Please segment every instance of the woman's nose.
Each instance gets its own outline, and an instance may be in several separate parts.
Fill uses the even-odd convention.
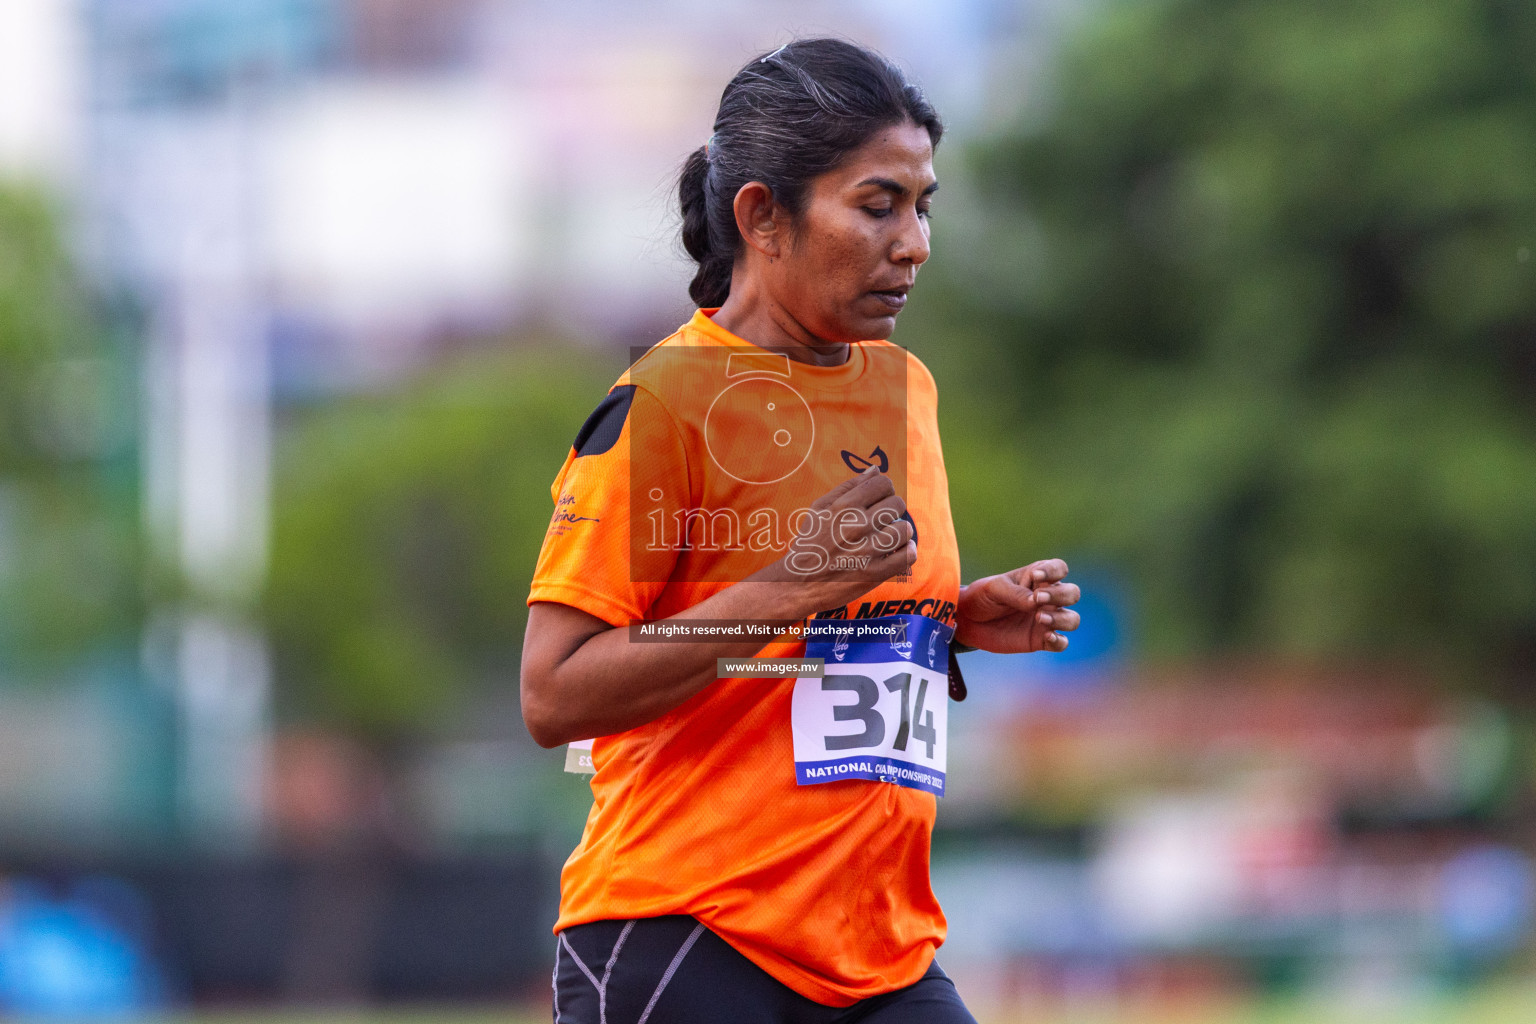
[[[929,233],[928,224],[924,218],[913,212],[904,216],[901,230],[893,245],[891,256],[892,262],[920,265],[926,261],[930,254]]]

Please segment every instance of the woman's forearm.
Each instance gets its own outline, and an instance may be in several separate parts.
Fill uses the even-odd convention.
[[[717,659],[749,657],[767,645],[760,639],[715,642],[633,643],[626,628],[616,628],[578,609],[554,603],[531,606],[524,646],[521,685],[523,718],[535,740],[547,747],[578,739],[615,734],[653,721],[684,703],[717,678]],[[917,555],[911,525],[901,517],[906,511],[888,476],[872,468],[839,484],[811,506],[815,512],[784,557],[667,621],[694,619],[799,621],[821,609],[843,606],[893,576],[909,570]]]
[[[763,639],[661,642],[633,642],[626,627],[606,627],[582,638],[580,621],[596,621],[563,606],[535,607],[530,611],[529,640],[525,642],[522,688],[524,718],[535,740],[546,748],[577,739],[615,734],[648,723],[675,709],[717,679],[717,659],[754,656],[767,644]],[[838,586],[792,581],[772,568],[736,584],[665,621],[683,622],[691,619],[799,621],[838,600]],[[545,625],[553,635],[534,636]]]

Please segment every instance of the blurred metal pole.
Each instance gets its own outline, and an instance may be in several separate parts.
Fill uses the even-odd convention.
[[[184,112],[170,120],[168,140],[142,170],[178,187],[157,210],[171,246],[151,344],[159,354],[149,365],[167,376],[153,387],[145,454],[148,474],[159,486],[150,496],[159,552],[177,567],[186,588],[176,613],[175,689],[179,711],[178,804],[185,833],[196,841],[247,846],[260,839],[271,685],[264,638],[248,617],[265,572],[268,524],[270,403],[265,331],[268,317],[261,301],[253,210],[259,173],[255,116],[238,94],[222,110]]]
[[[176,805],[181,834],[194,843],[245,849],[260,841],[270,713],[270,673],[265,641],[253,614],[266,568],[269,487],[270,379],[267,352],[268,312],[260,247],[264,88],[243,83],[237,43],[251,36],[241,19],[261,15],[265,8],[179,0],[147,6],[124,0],[83,0],[80,9],[90,26],[91,99],[88,105],[87,225],[99,271],[112,285],[136,294],[149,315],[144,364],[144,499],[152,562],[173,583],[154,612],[151,636],[164,636],[165,656],[156,660],[177,708]],[[192,23],[217,32],[187,33]]]

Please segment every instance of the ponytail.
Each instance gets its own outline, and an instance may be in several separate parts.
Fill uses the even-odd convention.
[[[709,159],[707,147],[701,147],[688,157],[681,174],[679,184],[679,198],[683,221],[682,239],[685,250],[699,265],[689,288],[690,297],[702,308],[724,305],[729,292],[735,254],[715,248],[708,216],[708,191]]]

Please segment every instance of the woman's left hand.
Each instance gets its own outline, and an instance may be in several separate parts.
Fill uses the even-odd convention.
[[[1080,599],[1079,587],[1065,581],[1068,565],[1058,558],[1035,562],[1008,572],[980,579],[961,588],[955,639],[969,646],[998,653],[1046,651],[1061,652],[1069,646],[1065,632],[1077,629],[1081,616],[1069,607]]]

